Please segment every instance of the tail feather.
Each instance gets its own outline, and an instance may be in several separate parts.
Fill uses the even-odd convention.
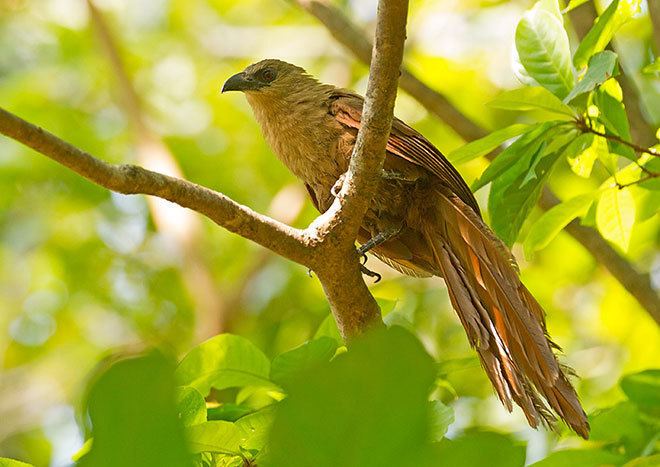
[[[553,353],[555,346],[547,335],[543,309],[519,280],[516,263],[507,247],[497,238],[476,213],[454,194],[438,189],[438,218],[434,228],[427,227],[422,233],[431,249],[436,263],[447,283],[450,298],[468,335],[471,345],[476,348],[482,363],[500,399],[508,409],[512,411],[512,401],[521,407],[530,425],[535,427],[542,423],[552,426],[555,418],[550,408],[581,436],[587,439],[589,430],[587,419],[576,394]]]

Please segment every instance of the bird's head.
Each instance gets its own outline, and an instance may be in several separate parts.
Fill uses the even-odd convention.
[[[313,85],[319,84],[316,80],[307,74],[304,69],[277,59],[266,59],[248,66],[245,70],[230,77],[223,85],[222,92],[235,91],[245,92],[248,96],[255,95],[260,95],[274,98],[287,96],[298,90],[306,84]]]

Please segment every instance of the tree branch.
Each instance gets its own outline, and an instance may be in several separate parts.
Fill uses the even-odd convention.
[[[352,276],[351,281],[358,286],[358,293],[345,286],[346,277],[338,275],[334,267],[328,268],[326,260],[322,269],[314,268],[322,282],[338,323],[349,329],[361,328],[380,321],[380,310],[374,298],[366,290],[355,249],[355,241],[361,222],[375,192],[383,165],[386,145],[390,132],[406,33],[405,29],[407,20],[408,0],[381,0],[378,5],[377,24],[361,127],[358,134],[348,171],[341,190],[330,209],[320,219],[324,220],[330,247],[345,252],[345,256],[336,258],[337,263],[344,265],[344,271]],[[354,312],[346,314],[340,311],[344,308],[361,310],[359,315]],[[361,301],[355,304],[356,297]]]
[[[203,214],[217,224],[227,229],[259,244],[289,259],[308,266],[310,263],[303,232],[255,212],[248,208],[235,202],[224,195],[187,181],[147,170],[133,165],[115,165],[104,162],[58,138],[50,133],[0,108],[0,133],[18,141],[63,165],[87,179],[110,190],[125,194],[144,194],[156,196],[170,201]]]
[[[362,124],[344,185],[330,210],[318,218],[305,230],[296,229],[240,205],[224,195],[187,181],[155,172],[133,165],[112,165],[100,160],[60,139],[48,132],[0,108],[0,133],[14,139],[54,160],[98,185],[123,194],[146,194],[165,199],[205,215],[217,224],[265,247],[280,255],[313,269],[319,277],[340,330],[345,339],[350,340],[372,326],[382,324],[379,307],[363,281],[355,246],[357,232],[376,188],[385,153],[385,148],[392,122],[399,70],[402,59],[408,0],[381,0],[379,4],[376,37]]]
[[[596,230],[588,228],[579,231],[567,227],[566,231],[574,238],[629,291],[642,307],[655,319],[660,303],[647,275],[641,273],[632,266],[625,258],[618,254]],[[486,136],[487,131],[460,112],[442,95],[425,84],[402,66],[400,86],[430,112],[442,120],[468,142]],[[369,56],[365,52],[369,46],[369,41],[360,30],[346,16],[342,11],[325,0],[294,0],[300,7],[318,19],[338,42],[343,45],[364,63],[369,63]],[[539,206],[547,211],[553,204],[542,201],[551,199],[560,202],[546,185]],[[625,277],[621,272],[625,271]]]

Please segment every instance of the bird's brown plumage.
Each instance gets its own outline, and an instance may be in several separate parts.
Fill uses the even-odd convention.
[[[394,119],[383,169],[396,177],[384,176],[363,222],[358,239],[361,244],[380,232],[400,228],[400,234],[371,251],[390,266],[405,274],[423,277],[434,275],[444,277],[451,301],[501,401],[511,411],[513,401],[521,407],[530,425],[536,427],[540,423],[552,424],[556,414],[581,436],[588,437],[589,425],[577,396],[552,351],[556,347],[547,335],[543,310],[519,279],[516,263],[510,252],[482,220],[477,202],[459,173],[427,139],[400,120]],[[278,60],[263,60],[228,80],[223,90],[239,90],[245,93],[267,140],[280,159],[305,185],[316,208],[323,213],[332,202],[331,188],[347,168],[360,124],[363,98],[349,91],[320,83],[300,68]]]

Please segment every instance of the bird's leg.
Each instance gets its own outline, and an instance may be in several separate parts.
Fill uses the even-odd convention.
[[[357,251],[360,256],[364,256],[368,251],[377,246],[397,236],[402,231],[402,225],[397,227],[388,229],[380,232],[375,235],[366,242],[359,247]]]
[[[384,180],[388,180],[399,181],[408,183],[412,183],[418,180],[419,176],[413,173],[408,175],[402,172],[391,170],[383,169],[381,172],[381,178]],[[340,191],[343,185],[346,175],[344,172],[337,180],[333,186],[330,191],[333,197],[338,197]]]
[[[413,183],[419,179],[419,175],[415,173],[407,174],[395,170],[391,170],[383,169],[381,173],[381,178],[385,180],[392,180],[405,182],[409,183]]]
[[[362,257],[363,261],[360,266],[362,273],[368,276],[377,278],[375,280],[376,283],[381,280],[381,275],[368,269],[365,265],[367,261],[366,253],[373,248],[397,236],[402,231],[402,226],[397,227],[384,230],[375,235],[357,249],[358,254]]]

